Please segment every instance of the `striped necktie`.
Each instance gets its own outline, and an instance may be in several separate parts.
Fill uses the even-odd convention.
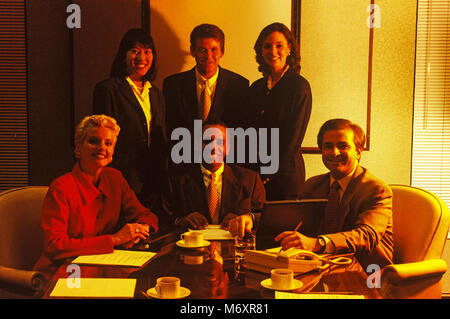
[[[211,105],[211,98],[210,93],[207,82],[209,81],[205,80],[203,86],[204,84],[204,89],[202,90],[201,97],[200,102],[201,100],[203,115],[203,121],[207,121],[206,120],[208,117],[210,111]]]
[[[210,178],[211,178],[207,192],[208,198],[208,206],[211,217],[212,218],[215,212],[218,202],[218,192],[216,183],[215,178],[215,173],[211,173]]]
[[[330,187],[330,191],[328,197],[328,202],[325,209],[324,232],[325,234],[334,233],[338,231],[337,227],[338,217],[338,211],[340,199],[339,192],[340,186],[338,182],[334,181]]]

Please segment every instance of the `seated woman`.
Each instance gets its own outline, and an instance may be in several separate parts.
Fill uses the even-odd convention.
[[[64,259],[81,255],[111,253],[117,245],[129,248],[148,237],[151,232],[158,231],[158,221],[157,216],[144,207],[138,200],[135,194],[119,171],[110,167],[106,167],[112,160],[115,145],[120,128],[113,118],[103,115],[92,115],[84,118],[77,127],[75,133],[75,154],[77,161],[72,171],[54,180],[51,184],[43,204],[42,215],[42,225],[45,237],[44,250],[34,268],[48,277],[52,275],[64,261]]]

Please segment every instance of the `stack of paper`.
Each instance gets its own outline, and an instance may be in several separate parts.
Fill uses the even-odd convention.
[[[204,228],[206,229],[199,230],[195,230],[189,229],[189,231],[199,231],[203,233],[204,235],[204,239],[207,240],[234,240],[234,238],[231,233],[227,230],[221,228],[221,225],[209,225]]]
[[[344,294],[338,293],[314,293],[302,294],[283,292],[279,291],[275,291],[275,299],[364,299],[366,298],[362,295]]]
[[[108,254],[86,255],[80,256],[73,260],[72,264],[85,264],[106,265],[125,266],[136,267],[140,267],[142,266],[155,255],[157,254],[153,252],[140,251],[120,250],[114,250],[114,252]]]
[[[118,278],[66,278],[62,279],[59,279],[49,297],[89,298],[133,298],[136,284],[136,279]]]

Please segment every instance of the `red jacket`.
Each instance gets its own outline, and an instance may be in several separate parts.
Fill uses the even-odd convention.
[[[100,174],[99,185],[97,189],[84,175],[77,163],[72,171],[54,180],[51,184],[43,204],[42,215],[42,225],[44,232],[44,250],[40,258],[35,265],[34,269],[42,272],[47,275],[55,272],[65,258],[81,255],[111,253],[114,249],[111,234],[116,232],[127,223],[137,222],[149,225],[157,232],[158,226],[158,220],[156,215],[142,205],[138,200],[135,194],[119,171],[110,167],[105,167]]]

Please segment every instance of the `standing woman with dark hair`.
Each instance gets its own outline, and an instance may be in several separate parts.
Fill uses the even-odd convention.
[[[167,145],[165,127],[165,112],[164,99],[161,91],[150,82],[156,78],[157,62],[157,54],[152,37],[142,29],[130,29],[122,39],[111,69],[111,78],[98,83],[95,87],[93,97],[93,114],[104,114],[114,117],[122,129],[116,148],[116,155],[111,165],[120,170],[141,201],[151,207],[160,190],[166,176],[167,156]]]
[[[301,150],[301,146],[310,117],[312,100],[310,86],[307,80],[299,75],[300,69],[299,56],[294,37],[286,26],[280,23],[274,23],[265,27],[260,34],[255,44],[256,60],[264,77],[252,83],[249,92],[249,96],[245,111],[244,120],[247,127],[262,128],[268,128],[268,136],[267,141],[271,141],[271,128],[279,129],[279,138],[276,145],[268,145],[268,154],[273,153],[275,147],[279,147],[279,164],[277,173],[262,176],[265,186],[268,200],[275,200],[296,199],[305,181],[305,168]]]

